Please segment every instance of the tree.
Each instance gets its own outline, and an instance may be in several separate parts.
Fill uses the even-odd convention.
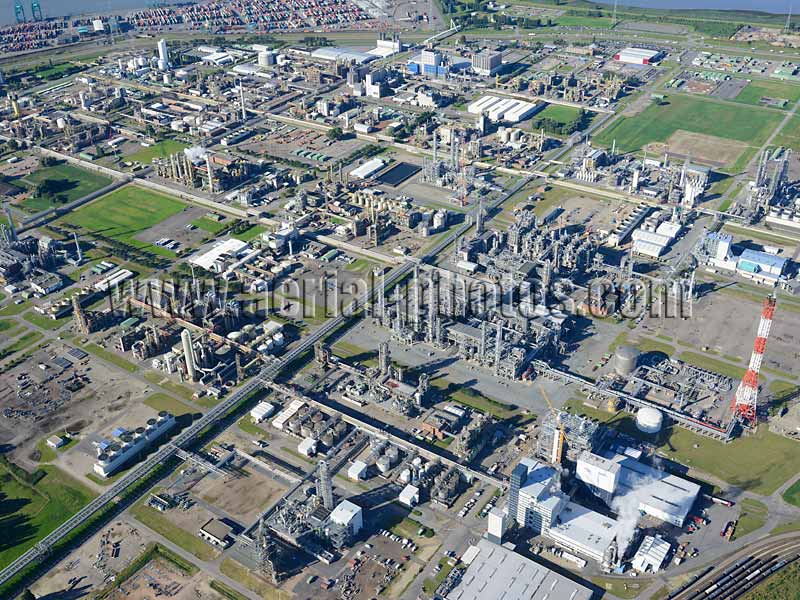
[[[342,139],[344,133],[341,127],[336,126],[327,131],[326,135],[328,139],[335,141]]]
[[[19,600],[37,600],[37,597],[32,593],[30,589],[26,588],[24,592],[20,595]]]
[[[58,160],[51,156],[44,156],[40,158],[40,166],[44,168],[55,166],[58,162]]]

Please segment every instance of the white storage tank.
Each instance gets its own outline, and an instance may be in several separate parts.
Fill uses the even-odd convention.
[[[658,409],[650,407],[644,407],[637,412],[636,419],[636,426],[641,432],[649,434],[655,434],[661,431],[663,424],[663,413]]]
[[[635,347],[627,345],[623,345],[616,349],[615,358],[615,372],[621,376],[627,376],[633,373],[636,369],[639,357],[639,352]]]

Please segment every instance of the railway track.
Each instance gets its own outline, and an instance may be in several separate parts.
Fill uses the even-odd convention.
[[[800,559],[800,533],[791,538],[778,540],[768,540],[754,548],[749,548],[739,553],[718,567],[710,567],[703,572],[693,581],[668,595],[668,600],[735,600],[754,588],[772,575]]]

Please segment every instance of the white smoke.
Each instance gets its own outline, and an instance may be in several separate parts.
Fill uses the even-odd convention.
[[[624,557],[635,534],[638,523],[641,517],[640,506],[650,498],[649,487],[656,482],[657,478],[638,475],[633,475],[631,479],[632,488],[627,488],[625,494],[615,495],[610,506],[617,516],[617,539],[620,560]]]

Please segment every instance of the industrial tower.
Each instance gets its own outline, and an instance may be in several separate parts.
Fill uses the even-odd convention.
[[[753,351],[748,368],[736,392],[733,403],[733,410],[735,414],[744,424],[755,425],[757,421],[756,411],[757,407],[758,385],[759,374],[767,341],[771,327],[776,305],[776,299],[775,295],[769,295],[764,302]]]
[[[328,464],[326,460],[320,460],[318,464],[318,468],[316,486],[316,494],[322,501],[324,508],[329,510],[333,510],[334,499],[333,494],[331,477]]]

